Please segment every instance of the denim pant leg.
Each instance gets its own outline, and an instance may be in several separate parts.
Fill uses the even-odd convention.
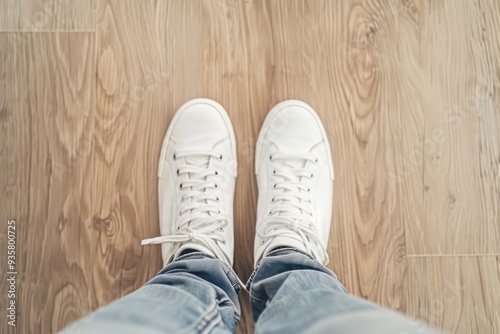
[[[196,252],[181,256],[161,270],[153,279],[134,292],[98,310],[83,318],[64,329],[63,333],[209,333],[234,333],[240,314],[240,308],[237,295],[240,289],[236,275],[230,267],[221,261],[204,254]]]
[[[247,284],[250,295],[251,308],[256,325],[255,329],[256,333],[360,333],[378,333],[382,334],[395,333],[401,334],[416,333],[437,333],[424,324],[406,317],[398,313],[349,294],[342,284],[338,281],[336,275],[311,257],[299,251],[289,249],[279,249],[269,253],[259,264]]]

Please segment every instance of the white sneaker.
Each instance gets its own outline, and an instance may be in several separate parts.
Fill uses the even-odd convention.
[[[235,135],[229,118],[223,107],[216,102],[208,99],[194,99],[184,104],[176,113],[168,129],[163,142],[158,169],[159,185],[160,226],[161,236],[144,240],[140,244],[162,244],[162,253],[165,266],[185,250],[192,249],[212,255],[232,266],[234,246],[233,235],[233,201],[237,168]]]
[[[255,167],[259,192],[257,212],[257,221],[254,254],[255,266],[270,251],[278,247],[290,247],[298,249],[311,255],[325,265],[328,261],[327,246],[331,222],[334,176],[330,148],[323,125],[314,110],[303,101],[289,100],[277,104],[268,114],[261,129],[257,144]]]

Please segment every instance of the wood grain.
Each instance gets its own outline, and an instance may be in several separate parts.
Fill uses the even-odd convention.
[[[421,17],[429,23],[418,29],[419,39],[407,39],[406,46],[412,50],[405,59],[410,59],[414,70],[420,78],[418,86],[423,93],[426,102],[421,104],[421,115],[416,122],[419,137],[415,137],[416,148],[405,151],[408,181],[403,183],[417,193],[413,196],[423,198],[423,214],[417,216],[420,220],[405,219],[406,224],[408,254],[498,254],[500,250],[500,221],[497,209],[493,209],[500,201],[498,190],[498,158],[500,154],[498,147],[498,109],[496,91],[486,94],[485,90],[491,89],[498,80],[498,63],[491,61],[491,55],[499,52],[498,46],[485,40],[483,36],[486,29],[498,29],[500,10],[494,19],[487,20],[480,2],[461,1],[459,6],[445,3],[431,5],[428,16]],[[426,53],[414,52],[423,48]],[[465,234],[469,241],[463,242]],[[440,34],[432,33],[437,28]],[[418,174],[418,180],[412,174]]]
[[[15,218],[17,225],[17,278],[18,332],[51,332],[89,312],[97,306],[93,301],[90,291],[92,270],[90,270],[92,241],[86,230],[89,222],[90,210],[89,171],[87,134],[93,128],[95,87],[93,77],[95,71],[94,54],[94,36],[87,34],[61,34],[31,36],[28,41],[14,48],[10,47],[9,34],[0,34],[2,57],[2,81],[4,81],[1,106],[2,140],[2,210],[10,219]],[[2,331],[6,330],[5,316],[1,318]],[[5,279],[2,273],[2,292],[6,291]],[[2,269],[7,267],[2,258]],[[2,230],[2,240],[6,236]]]
[[[422,319],[448,331],[454,333],[500,333],[500,292],[498,288],[500,280],[500,258],[493,256],[466,256],[452,257],[415,257],[408,260],[410,264],[408,294],[408,313],[416,318]]]
[[[162,61],[163,52],[156,45],[162,45],[164,33],[154,22],[166,22],[166,7],[156,7],[151,2],[139,4],[132,2],[124,2],[118,7],[114,1],[100,1],[99,6],[98,38],[96,47],[97,79],[95,130],[92,134],[93,144],[90,158],[93,172],[97,176],[92,179],[92,233],[94,240],[93,246],[95,257],[90,270],[93,276],[95,297],[99,306],[103,305],[136,289],[156,272],[159,262],[158,254],[151,249],[140,247],[141,235],[155,233],[158,228],[148,222],[158,220],[156,201],[147,200],[156,196],[155,171],[152,164],[147,162],[148,157],[158,152],[160,143],[152,142],[149,135],[159,136],[167,117],[162,111],[162,104],[166,102],[164,92],[168,89],[166,60]],[[145,48],[149,49],[148,54],[141,55],[137,51]],[[127,66],[134,62],[139,66]],[[145,20],[151,25],[142,25]],[[146,133],[141,129],[151,129]],[[150,259],[143,262],[143,257]],[[122,14],[129,12],[135,15]]]
[[[177,108],[192,97],[210,97],[226,107],[236,132],[239,164],[235,203],[235,271],[245,281],[252,271],[257,189],[254,177],[254,149],[260,127],[270,107],[285,99],[302,99],[316,109],[326,128],[332,149],[336,180],[329,250],[331,267],[352,293],[428,321],[453,333],[495,333],[499,332],[500,183],[500,2],[493,0],[453,1],[403,0],[187,0],[94,0],[90,1],[56,0],[0,0],[0,204],[6,218],[18,221],[18,332],[53,332],[97,308],[138,288],[161,269],[160,247],[140,247],[140,239],[158,235],[157,161],[165,131]],[[241,293],[242,317],[238,332],[254,332],[246,293]],[[7,285],[2,275],[0,291],[3,296]],[[0,236],[2,249],[7,233],[2,228]],[[6,326],[4,317],[0,318],[1,331]]]
[[[79,31],[94,32],[96,28],[96,4],[97,0],[88,0],[84,1],[72,0],[0,0],[0,31],[9,31],[14,32],[23,31],[27,32],[44,31]],[[17,37],[26,37],[21,35]]]
[[[157,192],[157,163],[162,141],[170,120],[178,107],[187,100],[200,95],[202,80],[200,76],[202,60],[201,37],[201,27],[196,19],[201,16],[202,7],[195,2],[162,2],[150,1],[144,2],[100,1],[99,14],[97,56],[97,90],[95,142],[93,146],[92,165],[94,171],[92,204],[96,257],[91,270],[95,280],[95,290],[107,292],[96,295],[99,305],[103,305],[138,288],[161,269],[159,247],[140,247],[140,239],[159,235]]]
[[[328,104],[325,113],[327,128],[332,139],[332,148],[336,174],[334,212],[330,251],[332,255],[334,268],[349,290],[356,294],[394,308],[404,310],[404,293],[401,280],[407,269],[405,257],[404,227],[398,202],[400,190],[391,183],[388,176],[397,166],[397,155],[400,121],[397,109],[392,106],[398,101],[398,96],[394,96],[392,61],[385,61],[384,57],[395,58],[394,38],[395,18],[385,3],[372,1],[361,3],[345,3],[341,6],[328,8],[322,25],[318,26],[318,34],[326,26],[335,39],[325,34],[319,50],[327,47],[324,53],[324,65],[317,66],[317,74],[325,77],[317,83],[322,92],[316,99]],[[373,13],[380,13],[380,17],[373,17]]]
[[[254,171],[253,158],[255,147],[256,129],[258,125],[255,116],[260,112],[252,112],[252,104],[248,85],[249,65],[249,58],[247,42],[249,25],[255,26],[256,22],[248,22],[242,25],[247,19],[245,15],[247,5],[236,1],[208,1],[204,1],[203,58],[204,71],[203,72],[204,96],[214,99],[224,106],[233,122],[237,142],[238,160],[238,175],[235,193],[234,220],[235,228],[235,259],[234,266],[236,273],[245,281],[250,276],[253,265],[252,251],[254,238],[255,212],[248,210],[248,206],[256,207],[256,184],[254,180]],[[238,328],[239,333],[253,332],[253,323],[250,311],[248,293],[241,293],[239,297],[242,312],[242,316]],[[210,22],[209,26],[204,22]]]

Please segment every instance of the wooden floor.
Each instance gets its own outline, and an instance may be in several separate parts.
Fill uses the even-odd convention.
[[[277,102],[291,98],[304,100],[316,109],[327,129],[333,154],[336,177],[333,220],[329,248],[331,266],[352,293],[428,321],[454,333],[500,333],[500,2],[495,0],[418,1],[414,0],[259,0],[140,0],[0,0],[0,179],[2,274],[6,266],[7,219],[15,219],[17,228],[17,333],[51,333],[93,310],[137,289],[160,269],[160,247],[140,247],[142,238],[158,235],[157,162],[164,133],[177,108],[188,99],[204,96],[217,100],[227,109],[237,133],[239,168],[235,205],[236,271],[244,281],[251,273],[257,191],[253,163],[256,137],[267,111]],[[241,333],[253,332],[246,293],[242,293]],[[7,283],[3,273],[0,285],[2,310],[6,307]],[[7,318],[2,315],[0,331],[5,332]]]

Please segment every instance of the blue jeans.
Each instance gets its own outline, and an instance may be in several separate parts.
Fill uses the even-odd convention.
[[[292,249],[279,249],[269,253],[260,263],[246,284],[251,298],[251,308],[256,325],[256,333],[397,333],[438,333],[421,323],[349,294],[333,273],[308,255]],[[179,257],[159,272],[157,276],[136,291],[96,311],[66,328],[64,333],[233,333],[240,316],[240,308],[237,296],[240,290],[237,277],[231,268],[223,262],[202,253],[194,252]]]

